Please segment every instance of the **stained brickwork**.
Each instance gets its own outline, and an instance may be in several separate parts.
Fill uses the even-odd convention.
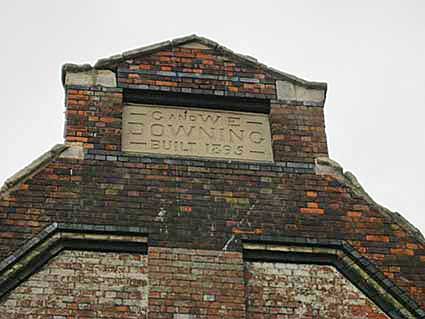
[[[140,89],[146,89],[188,93],[251,97],[275,99],[276,95],[275,83],[272,76],[257,66],[235,61],[234,57],[227,56],[214,49],[198,49],[177,47],[169,50],[163,50],[148,56],[131,59],[118,66],[118,80],[119,86]]]
[[[232,250],[238,249],[237,235],[244,234],[279,236],[283,234],[293,237],[339,239],[347,240],[363,255],[376,265],[385,275],[411,294],[420,303],[425,305],[423,284],[425,280],[425,245],[410,234],[389,215],[385,215],[332,177],[324,177],[314,174],[312,169],[297,167],[287,162],[285,166],[273,164],[258,165],[205,161],[172,160],[132,156],[124,156],[115,160],[107,160],[107,155],[96,155],[98,160],[80,160],[58,159],[0,203],[0,213],[3,230],[0,234],[3,258],[12,252],[21,244],[52,222],[74,222],[111,225],[135,225],[148,228],[152,244],[156,245],[221,250],[233,234],[237,237],[227,247]]]
[[[258,262],[247,262],[245,266],[247,285],[247,319],[265,318],[270,319],[308,319],[321,318],[344,319],[385,319],[389,318],[358,289],[331,266]]]
[[[66,92],[66,111],[65,140],[68,142],[74,142],[83,143],[85,149],[99,149],[109,151],[116,151],[121,150],[122,108],[122,93],[120,89],[85,88],[77,87],[75,88],[69,88]]]
[[[323,109],[319,108],[273,103],[271,109],[270,116],[274,157],[276,161],[313,162],[314,158],[328,155],[324,118]]]
[[[66,84],[66,111],[65,142],[75,150],[50,159],[47,164],[13,183],[0,193],[0,259],[6,258],[52,223],[108,225],[146,228],[149,250],[149,273],[152,279],[149,294],[149,307],[152,318],[190,319],[198,316],[219,317],[223,315],[234,318],[242,317],[245,310],[241,299],[244,293],[241,237],[278,239],[282,236],[305,242],[323,239],[344,241],[355,248],[356,258],[367,260],[384,276],[387,285],[401,289],[397,292],[418,310],[413,300],[425,309],[425,240],[401,217],[378,206],[359,191],[359,186],[335,176],[317,171],[317,157],[328,155],[322,104],[302,100],[315,94],[307,92],[314,83],[275,73],[252,60],[230,54],[216,46],[209,48],[180,47],[176,45],[152,51],[123,55],[113,63],[105,62],[96,64],[108,68],[107,72],[90,70],[85,76],[85,83],[96,83],[91,86],[77,84],[82,67],[76,68],[71,85]],[[213,97],[259,99],[269,104],[274,158],[274,163],[259,163],[140,155],[121,152],[122,114],[127,92],[131,89],[143,98],[147,91],[170,92],[201,95],[208,99]],[[281,84],[280,92],[301,100],[286,101],[275,91],[276,80],[293,82]],[[103,83],[97,74],[117,75]]]
[[[242,257],[241,253],[205,250],[161,248],[150,248],[149,253],[149,275],[151,287],[149,297],[149,318],[203,319],[234,318],[245,318],[245,306]]]
[[[9,319],[40,319],[103,318],[116,318],[135,319],[146,318],[147,309],[148,281],[146,256],[142,255],[90,252],[84,251],[64,251],[55,257],[38,272],[8,295],[5,301],[0,303],[0,318]]]
[[[66,91],[66,102],[67,106],[65,136],[67,142],[82,142],[86,148],[116,151],[121,151],[121,139],[123,96],[122,89],[129,88],[142,90],[156,90],[164,92],[190,93],[221,96],[232,96],[271,100],[276,98],[273,76],[262,68],[240,61],[235,61],[234,57],[225,56],[220,51],[209,49],[174,48],[167,51],[160,51],[151,55],[127,60],[117,66],[118,88],[80,87],[69,86]],[[323,108],[274,103],[270,113],[274,157],[276,161],[286,161],[313,162],[315,157],[328,155],[324,125]]]
[[[85,149],[92,149],[108,151],[110,155],[121,154],[122,113],[124,105],[122,92],[102,89],[69,88],[67,92],[67,104],[65,137],[67,142],[78,142],[83,143]],[[314,162],[314,158],[328,155],[323,112],[323,108],[280,104],[281,103],[272,103],[270,117],[273,148],[274,157],[275,161]]]

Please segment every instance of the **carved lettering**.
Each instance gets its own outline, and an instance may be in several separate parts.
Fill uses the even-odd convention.
[[[199,132],[203,134],[200,135],[204,134],[204,136],[210,138],[210,139],[214,139],[215,135],[214,132],[214,128],[205,129],[204,127],[200,126],[199,127]]]
[[[217,122],[221,117],[220,115],[203,114],[201,114],[199,115],[202,120],[202,121],[207,122],[212,122],[212,124],[216,124]]]
[[[273,161],[271,145],[270,127],[267,115],[259,114],[178,107],[143,105],[126,105],[123,114],[123,126],[122,147],[123,151],[138,152],[142,153],[172,155],[183,155],[189,157],[201,157],[255,161]]]
[[[161,124],[156,123],[151,125],[151,134],[154,136],[163,136],[164,134],[164,126]]]
[[[196,127],[194,126],[186,127],[183,125],[179,125],[176,130],[175,125],[169,124],[168,123],[168,127],[169,127],[172,134],[172,136],[174,136],[178,137],[180,134],[180,132],[183,132],[183,135],[187,137],[190,137],[191,134],[193,129]]]
[[[231,126],[240,126],[240,118],[238,117],[228,117],[228,125]]]
[[[235,142],[237,139],[240,142],[244,141],[243,140],[243,136],[244,130],[239,130],[239,134],[236,130],[230,129],[229,130],[229,136],[230,142]],[[234,139],[236,136],[236,140]]]
[[[170,140],[163,140],[162,142],[162,146],[164,150],[171,150],[172,146],[172,141]]]
[[[250,131],[249,137],[250,141],[252,141],[254,143],[259,144],[263,142],[265,138],[263,136],[261,132],[256,131],[252,131],[251,133]]]
[[[158,140],[151,140],[151,147],[153,150],[158,149],[160,149],[160,141]]]
[[[243,146],[237,146],[236,149],[235,154],[238,155],[242,155],[243,153]]]
[[[161,111],[153,111],[152,114],[152,118],[155,120],[162,120],[163,117]]]

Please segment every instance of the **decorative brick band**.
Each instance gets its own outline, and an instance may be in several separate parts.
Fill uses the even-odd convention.
[[[389,316],[394,319],[407,318],[425,318],[425,313],[414,300],[409,297],[406,293],[394,284],[377,269],[373,264],[363,257],[350,245],[347,242],[338,240],[323,240],[281,237],[278,238],[274,237],[263,236],[255,238],[248,236],[242,236],[244,257],[244,260],[311,264],[332,265],[345,276],[359,289],[376,304]]]
[[[85,155],[85,160],[113,161],[134,163],[157,164],[182,165],[198,167],[230,169],[253,170],[254,171],[267,171],[293,173],[306,173],[310,174],[314,173],[315,164],[304,162],[291,162],[287,161],[283,162],[267,163],[257,162],[255,163],[232,160],[208,159],[200,159],[195,157],[191,158],[184,157],[173,157],[169,155],[141,155],[116,151],[117,152],[89,149]]]
[[[85,250],[107,252],[123,252],[147,254],[147,231],[139,227],[127,227],[106,225],[67,224],[61,223],[54,223],[47,227],[13,254],[0,263],[0,298],[1,298],[38,270],[52,258],[64,250]]]
[[[227,81],[247,83],[257,83],[261,82],[257,79],[251,78],[245,78],[237,76],[231,77],[220,75],[215,75],[198,73],[176,72],[155,71],[145,70],[134,70],[118,69],[118,75],[123,74],[131,73],[135,74],[150,75],[166,76],[168,77],[185,78],[206,79]]]

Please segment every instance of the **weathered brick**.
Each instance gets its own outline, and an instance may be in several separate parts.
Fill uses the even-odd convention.
[[[335,177],[316,175],[314,163],[317,156],[328,156],[323,108],[276,100],[275,83],[277,78],[264,68],[232,58],[218,49],[197,49],[174,46],[121,61],[112,67],[116,72],[120,88],[84,87],[67,87],[65,139],[67,143],[82,145],[85,159],[57,157],[0,199],[0,257],[6,258],[53,223],[91,224],[108,227],[127,226],[146,228],[149,235],[149,265],[137,267],[146,257],[130,258],[125,254],[108,253],[108,258],[79,256],[80,262],[68,260],[59,265],[53,261],[42,271],[51,271],[45,280],[37,280],[37,274],[15,290],[0,305],[10,311],[42,311],[37,302],[46,304],[52,297],[55,307],[48,308],[39,318],[69,316],[99,317],[98,311],[106,317],[138,318],[137,312],[146,305],[149,295],[149,318],[245,318],[247,309],[251,318],[273,317],[290,318],[295,316],[336,318],[340,315],[329,297],[334,285],[325,285],[327,271],[319,267],[315,273],[307,272],[302,265],[278,266],[279,273],[243,272],[241,236],[279,241],[284,237],[300,241],[325,239],[347,242],[368,262],[425,308],[425,246],[422,239],[394,215],[385,212]],[[270,119],[275,163],[226,162],[206,159],[171,158],[123,153],[121,149],[122,114],[125,90],[130,88],[142,94],[150,90],[202,95],[208,100],[213,94],[225,98],[256,98],[271,104]],[[350,305],[343,309],[348,317],[383,318],[364,296],[350,288],[345,290],[341,284],[332,296],[341,304]],[[316,309],[309,300],[311,291],[322,291],[327,300]],[[297,293],[299,300],[282,299],[291,297],[287,289],[295,289],[302,278],[306,293]],[[245,300],[246,288],[255,296],[267,296]],[[331,274],[331,279],[342,283],[338,275]],[[290,278],[283,279],[286,272],[295,275]],[[285,292],[276,298],[276,290]],[[261,291],[251,287],[268,287]],[[308,283],[319,282],[317,287]],[[18,291],[22,298],[15,298]]]
[[[359,290],[342,275],[331,266],[310,265],[302,264],[291,264],[264,262],[247,262],[245,266],[247,278],[247,318],[251,319],[267,317],[271,319],[286,318],[331,318],[340,319],[360,317],[370,319],[389,319],[384,313]],[[303,293],[308,290],[308,294]]]
[[[55,318],[84,317],[94,318],[103,317],[109,317],[114,313],[121,318],[147,318],[147,293],[149,288],[147,273],[139,270],[147,268],[147,256],[127,254],[74,251],[64,251],[54,258],[39,271],[13,291],[8,297],[6,302],[0,304],[1,317],[13,319],[23,318],[28,314],[41,319]],[[135,279],[137,284],[132,284]]]

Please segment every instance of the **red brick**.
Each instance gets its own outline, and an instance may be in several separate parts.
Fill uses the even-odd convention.
[[[300,212],[305,214],[322,215],[324,214],[324,210],[320,208],[300,208]]]
[[[387,236],[383,235],[367,235],[366,238],[366,240],[370,241],[383,242],[389,242],[390,240],[391,239]]]
[[[414,251],[411,249],[395,248],[391,248],[393,249],[390,249],[391,254],[397,255],[401,255],[414,256]]]

